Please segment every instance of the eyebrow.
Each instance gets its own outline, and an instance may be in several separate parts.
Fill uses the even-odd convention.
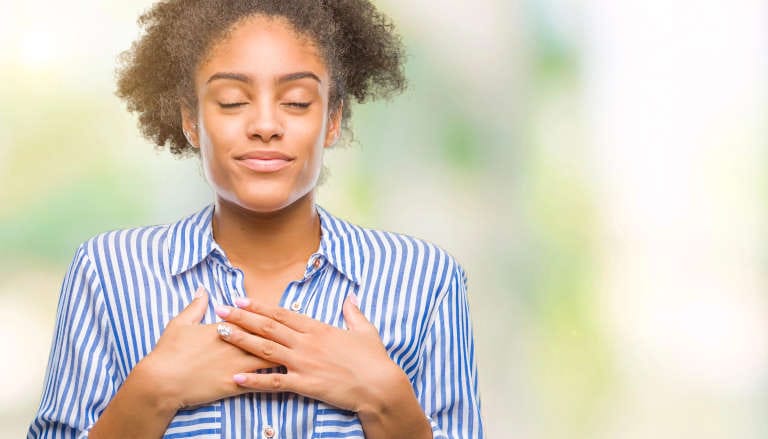
[[[313,79],[322,85],[321,79],[315,74],[309,71],[300,71],[302,72],[297,72],[285,74],[277,78],[276,82],[279,84],[294,81],[301,79],[308,78]],[[250,85],[253,82],[249,76],[241,73],[227,72],[217,72],[210,77],[206,82],[206,85],[217,79],[226,79],[239,81]]]
[[[217,72],[210,77],[205,83],[208,84],[215,80],[220,79],[227,79],[234,80],[250,84],[252,83],[251,79],[246,75],[238,73],[224,72]]]
[[[299,72],[291,73],[280,76],[276,82],[281,83],[293,81],[306,78],[310,78],[313,79],[319,83],[322,83],[321,79],[315,74],[309,71],[303,71]]]

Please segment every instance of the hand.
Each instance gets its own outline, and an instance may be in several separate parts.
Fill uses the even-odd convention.
[[[265,360],[284,365],[288,371],[284,374],[239,373],[230,378],[250,391],[273,392],[292,392],[325,402],[339,408],[359,413],[375,411],[400,397],[403,391],[413,393],[408,380],[404,373],[389,357],[375,327],[366,319],[357,306],[354,296],[349,296],[343,304],[343,314],[349,330],[340,329],[283,308],[258,304],[246,299],[238,299],[237,303],[240,308],[218,307],[216,311],[219,316],[233,325],[231,334],[223,338],[233,345]]]
[[[183,311],[169,322],[154,349],[139,363],[131,374],[135,380],[139,379],[144,380],[145,388],[153,389],[176,410],[199,405],[227,397],[250,392],[232,381],[232,375],[241,372],[248,372],[276,366],[276,364],[248,353],[228,343],[223,343],[217,335],[217,324],[200,324],[208,305],[208,296],[202,286],[196,293],[196,297]]]

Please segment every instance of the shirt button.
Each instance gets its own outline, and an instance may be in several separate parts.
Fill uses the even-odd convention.
[[[295,302],[293,302],[290,307],[293,311],[297,311],[297,312],[301,310],[301,303],[297,301]]]
[[[319,268],[321,264],[321,260],[318,258],[314,260],[313,264],[314,268]]]
[[[274,428],[268,425],[264,427],[263,432],[263,436],[268,439],[274,438],[275,436],[275,432]]]

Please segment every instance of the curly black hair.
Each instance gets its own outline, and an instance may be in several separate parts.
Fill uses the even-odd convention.
[[[381,13],[367,0],[169,0],[158,2],[137,19],[145,33],[129,49],[121,54],[117,74],[117,96],[125,100],[129,111],[138,113],[138,123],[142,134],[160,148],[168,146],[172,154],[181,156],[199,151],[188,144],[182,130],[180,109],[182,105],[194,113],[198,105],[193,79],[197,67],[202,64],[214,45],[225,38],[240,21],[255,15],[284,18],[302,35],[309,37],[318,47],[329,70],[331,85],[329,108],[335,110],[342,101],[342,125],[345,134],[350,134],[351,98],[361,103],[371,99],[386,98],[403,91],[406,85],[403,69],[405,55],[403,45],[390,19]]]

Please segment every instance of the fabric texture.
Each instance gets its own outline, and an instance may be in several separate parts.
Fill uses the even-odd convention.
[[[84,438],[135,365],[153,349],[167,323],[192,301],[195,290],[202,285],[210,292],[209,308],[202,323],[220,322],[214,311],[215,305],[232,305],[235,298],[245,296],[242,271],[232,266],[213,238],[211,224],[213,205],[175,223],[108,232],[92,238],[79,247],[62,284],[53,339],[40,407],[29,429],[28,438]],[[349,293],[357,294],[362,313],[376,326],[389,355],[407,374],[437,438],[483,438],[473,337],[466,296],[466,273],[447,252],[430,243],[400,234],[362,228],[335,217],[317,205],[322,233],[319,249],[308,259],[304,278],[288,284],[279,305],[337,327],[344,327],[341,305]],[[275,438],[365,438],[356,414],[292,393],[253,393],[221,400],[194,409],[178,411],[164,438],[262,438],[266,428],[273,429]]]

